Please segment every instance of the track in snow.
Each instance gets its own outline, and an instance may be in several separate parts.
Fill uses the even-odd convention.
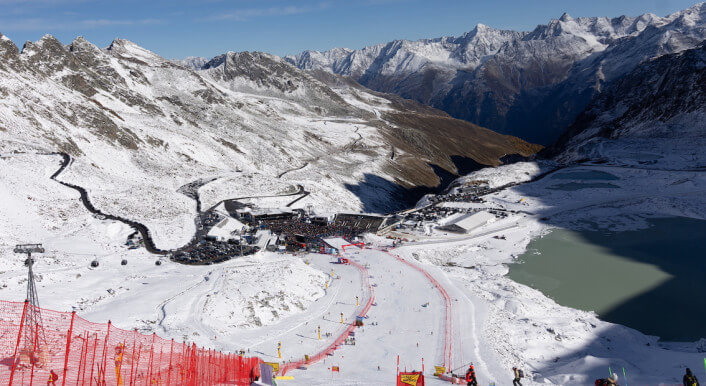
[[[453,325],[452,310],[453,306],[450,298],[446,290],[439,283],[435,278],[422,268],[397,255],[386,251],[387,254],[393,257],[397,260],[422,273],[433,286],[437,289],[444,301],[444,352],[442,362],[447,369],[451,369],[453,365]]]

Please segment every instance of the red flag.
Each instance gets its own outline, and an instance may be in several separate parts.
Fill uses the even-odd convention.
[[[332,366],[331,369],[332,372],[340,372],[339,366]]]

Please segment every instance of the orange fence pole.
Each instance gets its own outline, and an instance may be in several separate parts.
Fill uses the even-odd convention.
[[[13,383],[14,374],[18,360],[17,359],[17,355],[22,335],[23,327],[25,320],[28,303],[28,300],[25,300],[22,313],[21,320],[19,325],[17,338],[16,345],[13,356],[13,360],[10,377],[8,386],[11,386]]]
[[[82,356],[81,360],[83,361],[83,369],[81,375],[81,384],[83,385],[85,382],[85,376],[87,364],[87,358],[88,352],[90,345],[89,341],[90,337],[88,331],[87,331],[85,335],[84,346],[82,348]],[[76,385],[78,386],[78,378],[77,381]],[[83,349],[85,346],[85,350],[83,350]]]
[[[140,343],[140,344],[137,356],[137,363],[136,361],[137,366],[137,370],[139,373],[139,361],[141,356],[142,350],[142,343]],[[131,385],[134,384],[132,380],[131,381]],[[135,382],[137,377],[137,375],[134,379]]]
[[[79,355],[79,361],[78,365],[76,383],[75,385],[78,386],[79,381],[81,377],[82,365],[83,367],[84,361],[84,350],[86,347],[86,343],[87,339],[88,338],[84,339],[83,338],[83,335],[79,335],[79,338],[83,340],[83,341]]]
[[[171,340],[170,349],[169,364],[167,378],[167,383],[168,385],[171,384],[172,361],[173,355],[174,341],[173,337]]]
[[[35,364],[38,358],[37,356],[38,352],[38,347],[37,349],[38,344],[39,328],[39,322],[35,319],[35,327],[32,351],[30,357],[31,368],[30,375],[30,386],[34,385],[33,383]],[[29,305],[33,307],[33,305]]]
[[[153,333],[152,338],[152,340],[150,350],[150,356],[148,362],[148,368],[147,383],[149,386],[149,382],[151,382],[152,376],[152,370],[154,354],[154,340],[155,342],[156,333]]]
[[[131,360],[130,373],[128,385],[132,386],[133,382],[133,374],[135,362],[135,354],[136,342],[137,330],[135,329],[134,328],[133,333],[133,334],[132,354],[130,358]]]
[[[64,386],[66,382],[66,378],[68,370],[68,362],[70,351],[71,337],[72,337],[74,321],[76,313],[72,311],[70,326],[67,335],[67,339],[65,352],[64,365],[62,380],[62,386]]]
[[[92,358],[91,363],[91,369],[89,379],[89,385],[92,384],[93,380],[93,375],[95,364],[95,359],[98,342],[99,338],[97,332],[96,335],[94,342]]]
[[[99,368],[99,377],[98,379],[101,384],[105,382],[106,375],[107,371],[107,356],[108,342],[110,335],[111,322],[109,319],[107,327],[107,332],[105,337],[104,342],[102,357],[102,367]]]

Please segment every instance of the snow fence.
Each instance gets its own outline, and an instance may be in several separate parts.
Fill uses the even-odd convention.
[[[260,359],[225,353],[160,338],[156,334],[146,335],[116,328],[109,322],[105,324],[93,323],[79,317],[74,313],[37,309],[28,303],[0,301],[0,383],[11,385],[161,385],[212,385],[216,384],[249,385],[259,374]]]

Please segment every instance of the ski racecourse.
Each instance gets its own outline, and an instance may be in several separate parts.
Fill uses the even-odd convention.
[[[587,165],[555,170],[550,164],[521,163],[478,172],[468,177],[489,179],[494,191],[485,197],[484,207],[513,209],[512,214],[484,225],[472,233],[455,237],[437,231],[429,237],[417,232],[416,240],[393,244],[393,240],[415,235],[396,230],[395,239],[366,232],[361,239],[366,246],[341,246],[348,240],[328,240],[338,248],[339,254],[263,251],[210,265],[183,265],[140,249],[125,249],[124,240],[134,231],[128,224],[88,212],[75,191],[48,178],[56,172],[58,157],[23,155],[3,158],[9,172],[3,176],[0,194],[15,210],[6,212],[8,234],[25,232],[43,240],[48,252],[38,260],[35,269],[41,305],[62,311],[73,310],[87,320],[115,325],[227,352],[242,352],[279,365],[279,385],[384,385],[393,383],[398,370],[424,370],[427,384],[449,384],[431,375],[436,365],[460,375],[473,362],[481,384],[509,382],[511,366],[519,366],[534,374],[522,384],[583,384],[611,368],[625,368],[629,378],[644,384],[660,384],[665,369],[679,369],[683,362],[697,368],[702,343],[669,343],[629,328],[600,320],[595,313],[562,306],[538,291],[507,278],[508,264],[527,249],[529,241],[550,231],[539,219],[551,216],[557,224],[568,226],[588,217],[630,230],[644,228],[644,212],[703,217],[706,182],[702,171],[674,170],[680,164],[666,165],[671,170],[647,169],[642,167]],[[617,188],[600,191],[563,193],[551,188],[556,182],[553,173],[609,172],[618,177],[612,181]],[[5,299],[20,301],[25,297],[26,269],[19,258],[7,259],[0,293]],[[39,224],[28,222],[21,211],[41,213],[50,220]],[[618,204],[626,214],[605,220],[606,211]],[[356,316],[364,316],[362,326],[355,327]],[[423,199],[414,211],[430,204]],[[338,257],[350,259],[348,264],[339,263]],[[656,180],[661,190],[650,191]],[[546,202],[532,198],[546,196]],[[589,355],[583,347],[592,347]]]
[[[318,0],[125,2],[0,0],[0,96],[0,385],[195,386],[441,385],[506,386],[697,386],[706,380],[706,167],[706,2],[679,0],[644,2],[499,2],[325,1]]]

